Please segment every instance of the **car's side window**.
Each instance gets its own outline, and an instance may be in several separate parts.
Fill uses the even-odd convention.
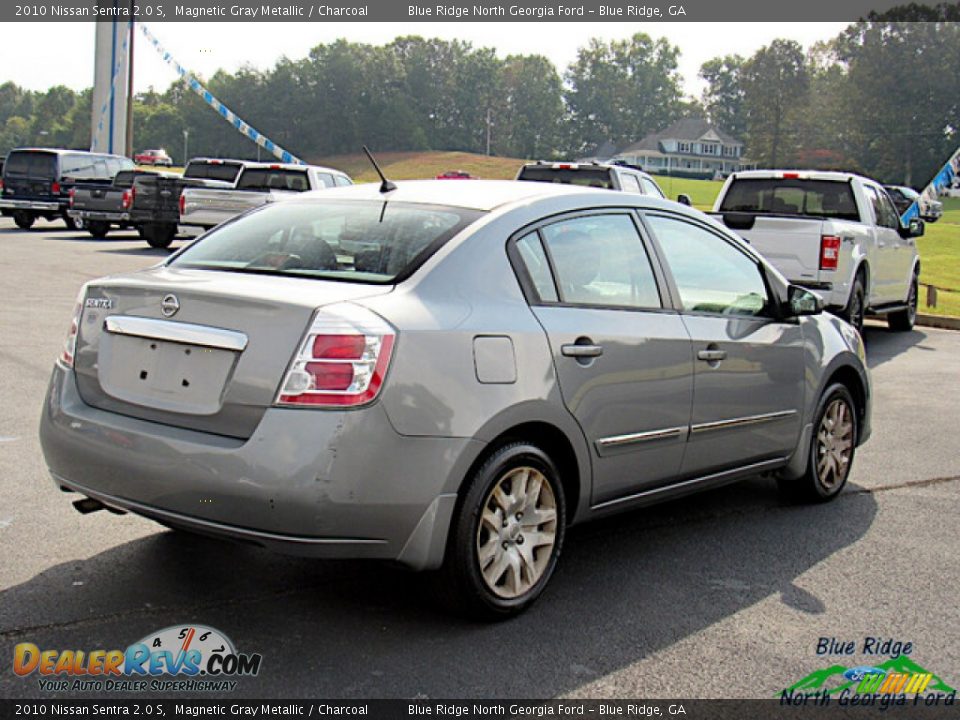
[[[654,181],[645,177],[641,177],[640,180],[643,187],[644,194],[653,197],[663,198],[664,195]]]
[[[621,174],[621,182],[623,191],[641,193],[642,191],[639,182],[635,176],[628,174]]]
[[[558,297],[547,258],[541,243],[538,233],[534,231],[518,240],[516,244],[517,249],[529,276],[542,302],[558,302]]]
[[[677,219],[653,215],[647,217],[661,248],[676,283],[683,309],[690,312],[720,313],[729,315],[748,316],[763,315],[769,304],[767,291],[760,267],[755,261],[718,235],[692,223]]]
[[[639,233],[630,216],[623,214],[591,215],[560,221],[544,227],[541,232],[552,262],[560,302],[578,305],[636,308],[662,308],[662,303],[654,273]]]
[[[865,186],[865,190],[873,207],[877,225],[883,227],[896,228],[899,223],[898,217],[892,207],[892,205],[884,193],[872,186]]]

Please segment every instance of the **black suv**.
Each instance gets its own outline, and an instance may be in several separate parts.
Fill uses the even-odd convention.
[[[23,148],[10,151],[3,166],[0,196],[0,212],[5,216],[12,216],[17,226],[28,230],[40,216],[50,221],[58,217],[63,219],[69,229],[74,229],[78,226],[67,213],[69,206],[69,191],[78,182],[110,182],[119,171],[134,169],[134,164],[130,159],[115,155],[70,150],[41,148]]]

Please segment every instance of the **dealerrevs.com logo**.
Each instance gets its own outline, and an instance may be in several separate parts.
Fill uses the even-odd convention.
[[[27,678],[36,674],[40,691],[122,691],[135,692],[208,691],[223,692],[236,690],[239,678],[255,676],[259,673],[262,658],[260,654],[239,653],[230,639],[217,629],[200,625],[172,626],[151,634],[121,650],[117,649],[72,650],[43,649],[32,643],[20,643],[14,647],[13,670],[16,675]]]

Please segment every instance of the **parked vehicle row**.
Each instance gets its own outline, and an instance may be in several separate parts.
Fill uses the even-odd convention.
[[[14,150],[9,153],[4,164],[0,192],[0,211],[5,216],[11,216],[20,229],[29,229],[39,217],[49,220],[62,218],[69,229],[77,228],[75,220],[68,215],[70,190],[78,183],[89,182],[109,184],[119,171],[135,169],[131,159],[116,155],[46,148],[24,148]]]
[[[819,293],[829,308],[842,316],[859,330],[866,314],[884,314],[892,330],[909,330],[914,326],[918,300],[920,265],[915,239],[924,233],[923,221],[915,219],[905,228],[887,191],[875,181],[850,173],[811,171],[763,171],[736,172],[728,178],[715,202],[713,215],[744,238],[791,282]]]
[[[858,446],[870,436],[871,388],[860,335],[841,319],[823,314],[817,296],[788,282],[756,249],[702,213],[659,198],[543,182],[429,180],[352,186],[301,194],[222,224],[152,268],[93,281],[84,286],[44,404],[39,438],[56,486],[79,494],[81,513],[102,509],[136,513],[174,528],[237,539],[288,553],[322,557],[388,559],[417,570],[441,569],[442,588],[460,608],[492,619],[519,613],[541,595],[555,570],[569,525],[768,472],[790,497],[825,502],[843,490]]]

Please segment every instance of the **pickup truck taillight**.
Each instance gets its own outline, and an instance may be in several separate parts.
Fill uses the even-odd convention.
[[[53,181],[51,184],[50,190],[52,194],[56,195],[60,194],[61,190],[61,186],[59,182]]]
[[[71,188],[68,193],[69,202],[69,206],[71,209],[74,207],[75,199],[75,189]]]
[[[121,206],[123,210],[129,210],[132,206],[134,202],[135,196],[135,189],[131,187],[131,188],[123,191],[121,198]]]
[[[820,262],[819,264],[820,270],[836,270],[838,266],[839,253],[841,242],[841,238],[837,236],[824,235],[821,239],[820,254]]]
[[[325,307],[318,311],[300,348],[284,378],[277,400],[278,405],[300,407],[349,407],[367,404],[376,398],[383,384],[392,353],[396,332],[387,322],[371,311],[348,303],[341,303]]]
[[[181,216],[183,216],[185,211],[185,194],[181,193],[178,200],[178,211]]]
[[[81,288],[75,303],[74,312],[66,339],[59,359],[59,363],[66,368],[72,369],[74,365],[74,359],[78,334],[81,320],[84,302],[87,290],[86,285]]]

